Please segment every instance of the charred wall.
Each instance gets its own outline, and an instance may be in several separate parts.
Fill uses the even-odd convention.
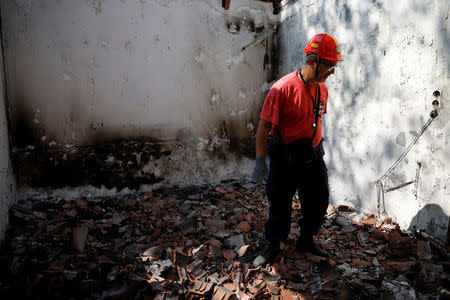
[[[10,137],[8,129],[8,120],[6,100],[6,88],[4,75],[3,54],[2,48],[0,46],[0,243],[3,243],[4,236],[9,222],[8,213],[10,206],[15,202],[16,194],[16,186],[13,174],[10,156]],[[0,27],[0,37],[1,35],[1,25]]]
[[[29,145],[25,147],[16,147],[13,153],[14,169],[19,186],[62,188],[68,186],[74,187],[85,185],[91,185],[97,187],[138,189],[145,187],[150,187],[194,184],[217,183],[222,180],[242,178],[243,175],[235,161],[241,161],[245,165],[246,156],[254,156],[252,139],[238,140],[223,140],[200,149],[197,144],[179,140],[158,141],[147,137],[138,139],[128,139],[98,142],[92,145],[80,147],[36,147]]]
[[[220,1],[181,1],[167,0],[131,1],[20,1],[2,1],[6,70],[15,168],[20,184],[36,186],[56,186],[86,184],[135,187],[142,184],[207,182],[218,180],[222,177],[248,175],[248,157],[253,157],[254,137],[259,112],[266,92],[276,73],[276,38],[274,33],[242,52],[243,47],[251,43],[262,31],[275,29],[276,20],[271,4],[258,1],[235,1],[226,12],[221,6]]]

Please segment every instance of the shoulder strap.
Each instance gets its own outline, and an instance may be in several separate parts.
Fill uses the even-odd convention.
[[[313,144],[313,142],[316,134],[318,118],[319,114],[320,104],[320,87],[319,83],[316,83],[315,98],[315,100],[313,97],[302,75],[300,70],[297,71],[297,72],[302,81],[306,88],[311,98],[313,105],[314,120],[313,127],[313,134],[311,139]]]
[[[320,88],[319,84],[316,84],[316,106],[314,110],[314,122],[313,126],[314,128],[312,138],[312,142],[313,144],[314,140],[316,134],[318,119],[320,107]]]

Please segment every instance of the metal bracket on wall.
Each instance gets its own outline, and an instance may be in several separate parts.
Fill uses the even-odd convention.
[[[268,37],[273,33],[276,31],[272,29],[267,29],[257,34],[252,42],[246,45],[241,48],[241,52],[245,51],[247,48],[251,48],[256,46],[257,44],[261,43]]]
[[[378,197],[377,202],[378,216],[382,215],[383,216],[388,216],[387,212],[386,211],[384,194],[393,191],[407,186],[411,184],[415,183],[413,193],[415,198],[417,199],[417,193],[419,177],[421,167],[421,163],[419,162],[418,161],[418,166],[416,170],[416,176],[414,180],[399,184],[392,187],[384,187],[381,181],[379,181],[377,186],[378,190],[377,197]],[[380,207],[382,204],[382,211],[380,214]]]
[[[439,108],[440,105],[439,100],[441,95],[439,91],[433,91],[433,99],[434,99],[432,103],[433,109],[430,114],[430,117],[426,124],[423,126],[421,131],[395,162],[377,181],[377,204],[378,216],[383,215],[387,216],[385,205],[384,194],[391,191],[396,190],[405,186],[415,183],[414,190],[414,195],[417,200],[417,194],[419,175],[421,167],[420,161],[416,170],[416,176],[415,180],[400,184],[396,186],[392,187],[384,188],[382,181],[386,178],[388,174],[394,170],[407,154],[411,149],[413,145],[417,142],[420,137],[438,115]],[[383,205],[382,212],[380,212],[381,204]]]

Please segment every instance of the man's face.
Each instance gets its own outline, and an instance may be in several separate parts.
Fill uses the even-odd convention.
[[[319,82],[325,82],[330,75],[333,74],[334,74],[335,68],[337,66],[337,62],[334,62],[325,60],[321,60],[317,65],[318,70],[318,74],[317,77]]]

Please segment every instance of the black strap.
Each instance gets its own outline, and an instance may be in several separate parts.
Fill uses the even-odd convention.
[[[297,72],[302,81],[306,88],[311,98],[313,105],[314,120],[313,127],[312,144],[314,141],[318,124],[318,120],[320,105],[320,88],[318,84],[316,82],[315,87],[316,87],[315,92],[315,100],[313,97],[310,91],[308,86],[305,81],[302,75],[300,70],[297,71]]]

